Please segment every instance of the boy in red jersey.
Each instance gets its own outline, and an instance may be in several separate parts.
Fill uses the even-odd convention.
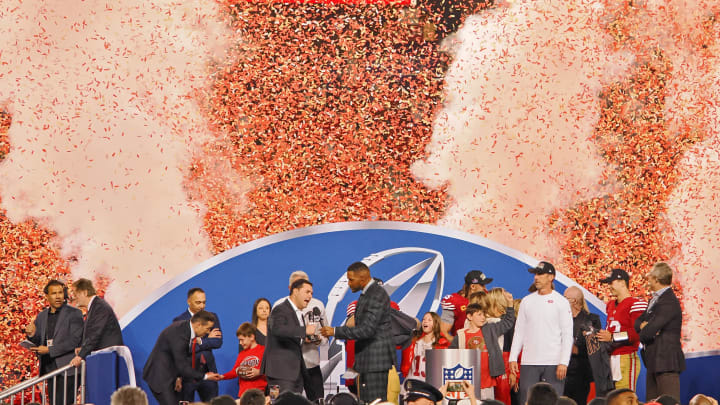
[[[480,399],[494,399],[494,388],[496,384],[496,377],[505,373],[505,366],[502,354],[502,350],[497,339],[511,329],[515,322],[514,308],[508,307],[498,323],[488,323],[485,311],[488,309],[480,304],[469,304],[466,310],[467,319],[469,323],[468,328],[459,330],[456,338],[448,348],[455,348],[476,349],[481,351],[481,392]],[[509,296],[509,302],[512,303],[512,296]]]
[[[611,363],[616,389],[627,388],[635,391],[637,379],[640,371],[640,360],[637,353],[639,345],[639,337],[634,328],[635,320],[647,309],[647,303],[631,296],[629,289],[629,274],[622,269],[613,269],[611,273],[607,278],[600,280],[600,282],[609,284],[611,294],[617,299],[609,301],[606,308],[607,318],[607,328],[598,332],[598,341],[612,342]]]
[[[223,379],[228,379],[239,378],[239,386],[238,399],[247,389],[256,388],[264,391],[267,384],[266,376],[260,374],[260,367],[265,347],[257,344],[255,337],[256,327],[252,324],[247,322],[240,325],[237,331],[237,335],[240,345],[245,349],[240,352],[234,365],[230,371],[222,375]]]

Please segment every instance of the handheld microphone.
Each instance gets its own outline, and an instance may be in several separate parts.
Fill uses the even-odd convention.
[[[312,312],[314,320],[317,320],[319,323],[321,327],[324,327],[325,326],[322,318],[320,309],[318,307],[314,307]]]

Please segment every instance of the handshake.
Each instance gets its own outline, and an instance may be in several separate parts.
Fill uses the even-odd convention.
[[[205,374],[205,379],[208,380],[215,381],[219,381],[223,379],[223,376],[217,373],[213,372],[209,372]]]

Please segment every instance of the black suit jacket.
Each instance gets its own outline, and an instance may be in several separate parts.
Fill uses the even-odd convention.
[[[685,370],[685,360],[681,345],[682,310],[679,301],[671,288],[661,294],[652,307],[648,306],[645,312],[636,319],[635,328],[644,347],[641,353],[648,373],[681,372]],[[649,322],[644,328],[640,329],[640,324],[645,321]]]
[[[203,359],[208,371],[217,372],[216,362],[212,350],[220,348],[223,343],[223,337],[215,338],[204,337],[202,339],[202,343],[196,346],[196,364],[203,364],[202,358]],[[184,320],[191,320],[191,315],[188,309],[173,319],[173,322]],[[218,328],[222,332],[219,319],[216,313],[211,313],[215,318],[213,329]]]
[[[354,369],[360,373],[387,371],[393,366],[396,354],[391,332],[390,311],[390,299],[386,291],[374,281],[363,294],[359,297],[355,314],[355,327],[340,326],[335,328],[335,337],[341,339],[355,339],[355,360]]]
[[[270,378],[293,381],[297,379],[299,375],[305,375],[305,365],[303,359],[301,342],[306,336],[306,327],[301,325],[289,300],[285,300],[272,309],[268,322],[268,334],[266,339],[267,343],[262,361],[260,372]]]
[[[53,344],[49,348],[49,361],[45,356],[40,356],[41,362],[41,369],[47,372],[52,371],[67,365],[75,355],[74,350],[80,346],[82,340],[83,326],[83,316],[82,311],[64,303],[60,310],[54,331],[53,336],[47,336],[47,324],[49,308],[45,309],[38,314],[35,320],[36,334],[27,338],[38,346],[47,344],[47,339],[53,339]],[[76,368],[71,368],[68,373],[73,375]]]
[[[84,358],[93,351],[113,346],[123,345],[122,332],[117,317],[112,308],[103,298],[96,296],[92,301],[86,319],[83,334],[83,339],[81,349],[78,355]]]
[[[189,321],[179,321],[173,323],[161,332],[145,364],[143,371],[143,378],[154,392],[163,392],[173,389],[175,380],[179,375],[186,379],[202,380],[205,374],[192,368],[191,357],[191,334]]]

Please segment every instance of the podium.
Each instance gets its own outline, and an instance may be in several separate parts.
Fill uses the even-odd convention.
[[[136,386],[134,366],[129,349],[125,346],[114,346],[108,348],[93,352],[86,358],[86,389],[85,402],[97,405],[110,405],[110,398],[114,391],[123,386],[127,385]]]
[[[436,387],[441,387],[447,382],[458,382],[467,381],[474,385],[476,398],[480,398],[481,380],[481,351],[473,349],[432,349],[426,351],[426,381]],[[467,398],[463,390],[455,391],[449,386],[448,393],[442,403],[447,404],[449,400],[461,400]]]

